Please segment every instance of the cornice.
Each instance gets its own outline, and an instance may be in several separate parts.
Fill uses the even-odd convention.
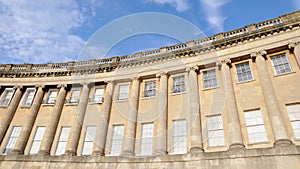
[[[16,77],[20,78],[37,77],[69,76],[79,74],[91,74],[109,72],[119,69],[138,66],[171,60],[197,56],[202,54],[225,49],[241,44],[267,37],[272,35],[279,34],[295,29],[299,29],[300,25],[300,10],[292,13],[280,16],[280,17],[255,24],[251,24],[241,28],[226,32],[223,32],[209,37],[191,41],[184,43],[171,46],[163,47],[159,49],[151,50],[123,56],[119,56],[108,58],[75,62],[58,63],[38,64],[4,64],[0,65],[0,77]]]

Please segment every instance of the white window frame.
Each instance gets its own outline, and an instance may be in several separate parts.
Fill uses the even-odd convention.
[[[296,104],[286,105],[286,109],[288,113],[289,118],[292,129],[293,130],[294,138],[299,139],[300,139],[300,103]]]
[[[22,129],[22,127],[20,126],[12,126],[12,128],[9,136],[5,145],[4,149],[2,150],[2,154],[4,154],[5,155],[10,153],[13,149],[16,143]]]
[[[292,72],[292,70],[288,59],[286,54],[284,54],[286,53],[270,57],[272,65],[274,72],[275,75],[285,74],[291,72]],[[275,63],[275,59],[277,58],[278,60],[278,58],[282,61],[284,62],[282,63]],[[278,67],[281,67],[279,66],[284,66],[284,69],[286,71],[282,72],[280,71],[284,70],[282,69],[281,68],[279,73]],[[286,60],[286,62],[283,61],[282,58],[285,58]]]
[[[70,94],[68,101],[68,104],[78,104],[79,102],[80,97],[81,93],[81,89],[79,88],[73,88],[75,89],[71,89]],[[73,96],[75,92],[79,92],[78,98],[76,99],[73,98],[76,96]]]
[[[145,81],[144,84],[144,98],[148,98],[155,97],[156,95],[156,81],[154,80],[150,80],[152,81]]]
[[[237,77],[237,79],[239,83],[244,82],[250,81],[254,79],[253,78],[251,67],[249,61],[241,63],[239,63],[235,65]]]
[[[103,102],[104,88],[95,88],[92,99],[92,101],[90,102],[95,103],[102,103]],[[102,94],[97,94],[97,90],[102,90]]]
[[[93,150],[94,138],[95,138],[96,130],[96,125],[88,125],[90,126],[86,126],[85,131],[84,138],[83,142],[82,147],[81,155],[91,155]]]
[[[15,89],[11,88],[5,88],[5,89],[2,94],[0,100],[0,107],[8,107],[14,95]],[[10,97],[8,98],[5,97],[7,97],[9,92],[12,92]],[[5,104],[5,102],[6,98],[8,100]]]
[[[129,92],[129,84],[119,84],[118,88],[117,99],[117,100],[122,101],[128,100]],[[126,92],[122,92],[121,89],[122,88],[124,87],[125,88],[126,86],[127,90],[127,94]]]
[[[141,126],[141,132],[140,155],[152,155],[153,150],[152,149],[153,141],[154,125],[153,123],[143,123]]]
[[[218,83],[216,71],[215,69],[208,69],[210,70],[205,70],[201,73],[203,73],[203,87],[204,89],[215,88],[218,86]],[[215,73],[212,73],[213,72]]]
[[[70,134],[71,127],[69,126],[62,126],[60,130],[60,132],[57,142],[56,146],[55,153],[54,155],[59,156],[57,155],[61,155],[65,153],[65,151],[68,141]],[[64,133],[68,136],[62,136],[62,135]],[[65,150],[59,150],[59,148],[63,148]],[[62,137],[66,137],[67,138],[62,138]]]
[[[45,132],[46,128],[45,126],[37,126],[35,133],[30,149],[29,154],[37,154],[39,150],[40,146],[41,143]]]
[[[52,89],[48,91],[48,94],[45,104],[55,104],[57,95],[58,95],[58,90],[56,89]],[[54,92],[56,92],[55,97],[50,95]],[[51,100],[51,102],[48,101]]]
[[[36,89],[34,88],[27,88],[21,102],[20,101],[20,106],[23,107],[31,107],[32,103],[33,103],[36,92]],[[29,98],[29,97],[32,92],[33,94],[32,98]]]
[[[185,75],[177,75],[173,77],[172,80],[173,80],[172,85],[172,93],[176,94],[177,93],[184,93],[186,91],[185,86]],[[177,79],[181,79],[182,80],[177,80]]]
[[[258,110],[252,110],[244,111],[245,122],[248,136],[248,139],[249,143],[254,143],[267,142],[268,140],[266,131],[263,119],[262,113],[260,109],[256,109]]]
[[[111,142],[110,151],[110,155],[112,156],[116,156],[120,155],[122,149],[122,145],[124,132],[124,125],[113,125],[112,132]]]
[[[187,153],[187,128],[186,120],[184,119],[179,119],[177,120],[173,120],[173,124],[172,141],[172,146],[173,144],[172,150],[172,154],[183,154]]]
[[[210,116],[207,116],[206,119],[207,132],[208,146],[211,147],[225,146],[225,140],[223,124],[222,115],[214,115]]]

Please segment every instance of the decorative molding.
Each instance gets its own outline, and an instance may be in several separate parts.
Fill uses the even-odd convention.
[[[159,78],[162,76],[168,76],[168,72],[160,72],[156,74],[156,77]]]

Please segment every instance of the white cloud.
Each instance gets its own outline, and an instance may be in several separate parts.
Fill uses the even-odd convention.
[[[181,12],[185,11],[189,9],[189,6],[187,0],[145,0],[145,2],[152,2],[157,3],[162,5],[166,4],[170,4],[173,7],[179,12]]]
[[[80,7],[74,0],[56,0],[44,1],[34,0],[30,1],[26,0],[0,0],[0,14],[1,18],[0,27],[0,63],[17,62],[21,63],[26,62],[41,63],[73,60],[76,59],[82,46],[83,46],[84,42],[79,36],[71,33],[72,29],[78,28],[83,25],[87,18],[87,14],[84,12],[84,8]]]
[[[224,22],[226,19],[227,18],[223,16],[221,10],[222,6],[223,6],[231,1],[229,0],[200,0],[201,4],[202,4],[202,8],[204,11],[206,15],[206,19],[210,26],[217,32],[222,32],[224,28]]]

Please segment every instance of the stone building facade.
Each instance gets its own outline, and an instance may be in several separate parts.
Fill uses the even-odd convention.
[[[283,168],[300,168],[300,14],[300,10],[276,18],[231,31],[222,33],[202,39],[190,41],[185,43],[130,55],[95,60],[61,63],[37,64],[0,64],[0,168],[120,168],[204,168]]]

